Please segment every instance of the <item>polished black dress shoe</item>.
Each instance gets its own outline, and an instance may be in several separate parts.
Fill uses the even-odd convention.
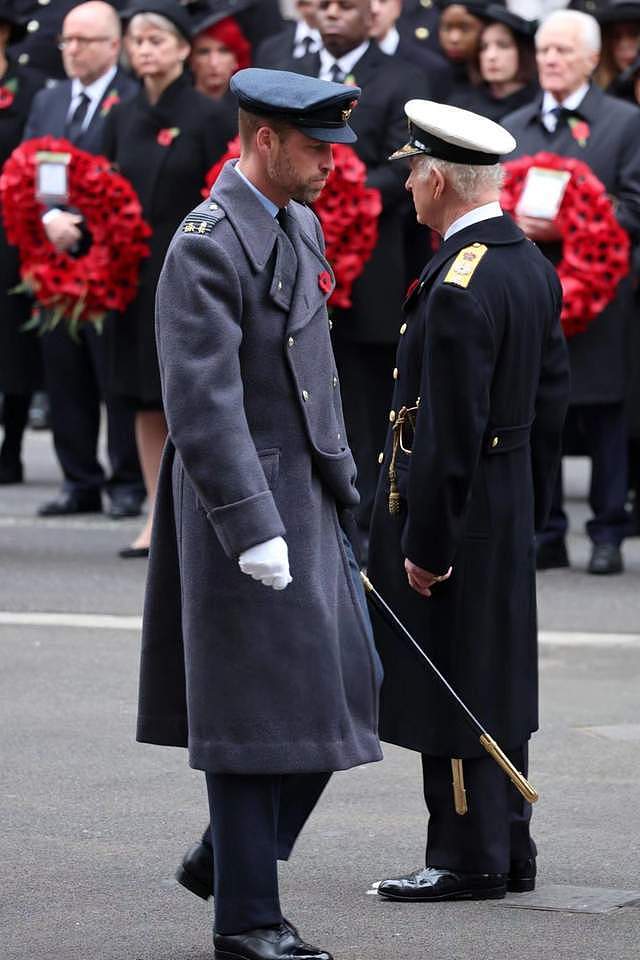
[[[58,498],[42,505],[37,511],[39,516],[65,516],[70,515],[102,512],[102,503],[100,493],[90,493],[70,492],[63,494]]]
[[[442,868],[426,867],[406,876],[382,881],[377,889],[378,895],[385,899],[401,901],[434,901],[457,900],[502,899],[506,893],[506,883],[503,874],[478,874],[462,873]]]
[[[594,545],[588,569],[588,573],[600,575],[615,574],[623,572],[623,565],[622,554],[619,546],[609,543],[600,543]]]
[[[333,960],[332,956],[327,952],[302,941],[293,927],[289,924],[284,922],[277,927],[269,927],[252,930],[235,935],[214,934],[215,960]]]
[[[142,505],[139,497],[127,494],[114,494],[111,498],[106,512],[108,516],[115,520],[138,517],[142,511]]]
[[[175,878],[182,886],[202,899],[207,900],[214,894],[214,869],[212,848],[201,842],[194,845],[184,856],[181,864],[176,871]]]
[[[23,483],[23,466],[20,460],[5,461],[7,462],[0,461],[0,485],[6,485],[19,484]]]
[[[149,547],[139,547],[129,546],[118,551],[118,557],[126,559],[145,559],[149,557],[150,549]]]
[[[529,858],[525,860],[511,861],[509,873],[506,878],[507,891],[511,892],[530,892],[535,889],[536,867],[536,862],[535,858]]]
[[[565,568],[569,567],[569,559],[566,544],[564,540],[555,540],[557,541],[544,542],[538,543],[536,550],[536,569],[541,570],[557,568]]]

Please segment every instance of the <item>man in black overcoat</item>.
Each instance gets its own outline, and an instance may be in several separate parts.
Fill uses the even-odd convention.
[[[359,85],[363,94],[351,120],[359,140],[353,147],[367,168],[367,185],[379,189],[382,201],[382,211],[378,223],[378,241],[371,258],[352,288],[352,308],[332,312],[334,349],[341,379],[344,409],[350,441],[358,469],[358,487],[361,497],[358,522],[364,535],[368,529],[377,476],[376,458],[384,439],[383,418],[391,395],[386,372],[393,360],[397,338],[398,317],[407,282],[404,237],[408,205],[401,172],[386,160],[406,129],[403,105],[413,96],[426,94],[426,78],[419,68],[398,58],[386,56],[370,38],[371,16],[369,0],[320,0],[317,20],[324,44],[319,53],[291,63],[288,67],[323,79]],[[424,231],[425,252],[428,244],[428,233]]]
[[[38,514],[48,517],[102,511],[102,490],[106,489],[110,502],[108,512],[114,519],[139,514],[144,492],[135,442],[133,414],[121,399],[106,395],[106,352],[104,338],[87,324],[79,332],[79,340],[71,339],[63,323],[42,337],[45,382],[51,405],[51,417],[55,450],[65,478],[60,496],[42,505]],[[120,21],[111,5],[98,0],[75,6],[62,24],[63,54],[68,80],[36,94],[24,132],[24,140],[45,136],[64,137],[88,153],[101,154],[105,119],[115,103],[133,98],[139,86],[118,67],[121,34]],[[80,213],[54,208],[43,214],[44,227],[53,245],[62,250],[80,249],[83,239]],[[110,476],[107,480],[97,454],[101,402],[106,400]]]
[[[156,329],[163,395],[169,431],[159,479],[144,617],[138,740],[189,748],[190,765],[206,772],[212,828],[182,864],[179,881],[203,898],[215,894],[215,956],[252,960],[331,960],[327,952],[304,944],[280,912],[276,860],[286,860],[332,772],[381,759],[377,730],[380,670],[357,567],[344,528],[344,511],[357,503],[354,462],[346,440],[326,303],[335,285],[318,221],[308,205],[318,197],[332,167],[331,143],[355,140],[347,120],[360,90],[289,73],[252,69],[238,72],[230,83],[240,102],[241,158],[225,165],[208,199],[188,215],[171,243],[157,290]]]
[[[318,52],[322,44],[320,34],[317,28],[317,0],[296,0],[294,6],[299,19],[286,21],[282,30],[264,39],[255,52],[253,62],[256,67],[275,69],[286,69],[293,59],[299,59]]]
[[[400,32],[400,19],[403,8],[403,0],[371,0],[372,18],[371,36],[385,53],[417,65],[425,75],[427,92],[430,100],[446,101],[450,92],[453,80],[452,70],[444,56],[420,42],[415,38],[408,37]]]
[[[584,161],[592,170],[612,199],[617,220],[635,242],[640,235],[640,114],[636,106],[608,96],[589,80],[598,60],[600,30],[595,18],[578,11],[556,11],[542,24],[535,39],[542,97],[505,118],[502,123],[517,138],[519,156],[548,151]],[[580,431],[591,457],[592,471],[589,501],[593,515],[586,528],[593,545],[589,573],[612,574],[624,569],[620,547],[626,531],[627,461],[627,432],[625,402],[628,386],[628,346],[629,324],[637,319],[630,278],[620,282],[615,298],[584,332],[569,338],[572,379],[571,399],[566,428],[568,434]],[[562,478],[559,473],[549,522],[538,538],[538,567],[542,568],[567,566],[569,562],[566,547],[567,518],[563,508]],[[561,259],[560,233],[553,222],[521,217],[520,226],[554,264]],[[589,134],[579,136],[585,124]]]
[[[560,325],[561,287],[552,266],[500,208],[501,156],[514,150],[515,140],[493,121],[444,105],[415,100],[406,105],[412,129],[409,143],[394,156],[410,158],[409,188],[419,220],[436,230],[444,240],[406,300],[393,382],[395,387],[372,524],[368,573],[370,579],[461,697],[526,777],[528,740],[538,724],[534,530],[544,527],[560,455],[561,435],[569,388],[568,359]],[[506,889],[534,889],[536,850],[528,832],[531,809],[479,743],[413,651],[374,618],[374,631],[385,669],[381,701],[381,738],[421,753],[425,799],[429,814],[425,869],[380,883],[378,893],[388,899],[423,901],[504,897]],[[466,787],[468,811],[453,799],[452,777]]]

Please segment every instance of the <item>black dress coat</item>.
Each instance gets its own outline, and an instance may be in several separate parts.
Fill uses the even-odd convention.
[[[590,135],[584,148],[574,138],[568,125],[562,122],[554,133],[547,132],[540,120],[541,99],[504,118],[503,125],[516,137],[517,147],[512,157],[531,155],[544,150],[585,161],[604,185],[608,194],[613,198],[618,221],[629,234],[633,243],[640,239],[640,112],[638,108],[609,96],[593,84],[574,115],[589,124]],[[596,404],[620,402],[624,400],[627,388],[627,349],[630,324],[636,315],[630,280],[623,280],[612,303],[594,320],[586,331],[569,339],[572,379],[571,403],[576,404]],[[561,255],[560,244],[540,247],[552,262],[558,262]]]
[[[225,151],[228,139],[228,118],[222,106],[193,89],[189,78],[183,74],[166,89],[155,106],[150,104],[143,89],[132,103],[112,108],[104,131],[103,150],[137,191],[146,220],[152,228],[150,257],[142,263],[138,295],[123,315],[117,319],[110,333],[110,386],[114,393],[129,398],[136,406],[160,409],[161,394],[154,331],[155,293],[158,279],[169,243],[178,225],[187,212],[199,202],[207,173]],[[166,146],[157,142],[160,130],[179,129],[178,135]]]
[[[499,99],[493,95],[485,83],[475,87],[470,85],[466,90],[459,89],[451,95],[448,102],[455,106],[477,113],[490,119],[495,122],[501,122],[503,118],[534,100],[539,96],[539,87],[537,83],[531,83],[526,85],[519,90]]]
[[[440,13],[436,0],[403,0],[401,13],[396,25],[400,35],[410,41],[441,53],[438,34],[438,28]]]
[[[287,21],[279,32],[263,39],[255,51],[253,58],[253,66],[266,69],[290,69],[296,58],[293,58],[293,46],[297,23],[293,21]]]
[[[392,429],[388,434],[372,522],[368,573],[373,583],[464,700],[504,748],[520,746],[537,727],[537,646],[534,530],[545,525],[560,456],[561,436],[569,390],[568,358],[560,324],[561,288],[552,266],[506,215],[469,226],[443,243],[422,274],[421,283],[407,302],[398,350],[393,411],[419,403],[411,455],[400,452],[397,465],[400,511],[391,516],[388,505]],[[381,700],[381,739],[427,754],[454,757],[482,756],[484,751],[411,648],[374,617],[374,633],[385,671]],[[454,567],[450,579],[434,587],[431,599],[423,598],[408,586],[404,557],[436,575]],[[450,280],[462,276],[483,248],[487,246],[465,288]]]
[[[172,241],[158,286],[157,336],[169,437],[159,478],[144,616],[138,740],[189,747],[190,765],[209,771],[242,774],[325,772],[381,759],[377,725],[380,664],[371,637],[360,578],[352,579],[339,517],[344,509],[356,504],[355,467],[346,439],[326,306],[333,285],[318,221],[307,207],[290,201],[287,235],[229,163],[225,166],[208,199],[193,212]],[[273,591],[240,572],[236,559],[245,549],[279,535],[286,538],[293,581],[284,591]]]
[[[428,98],[440,102],[446,102],[451,90],[453,79],[453,73],[449,61],[440,53],[424,45],[420,45],[419,41],[412,39],[401,34],[397,49],[393,55],[401,61],[414,64],[420,68],[426,77],[426,87]]]
[[[0,216],[0,392],[28,394],[39,384],[41,373],[39,344],[33,336],[19,330],[28,319],[31,308],[31,301],[28,297],[9,293],[19,282],[19,261],[16,249],[8,245]],[[4,76],[0,78],[0,87],[7,85],[16,87],[13,102],[5,108],[0,110],[0,171],[14,149],[19,145],[33,98],[41,84],[39,78],[10,60]]]
[[[407,140],[407,123],[403,105],[411,98],[426,98],[426,80],[419,68],[384,53],[372,42],[350,73],[363,92],[349,122],[358,136],[354,149],[367,168],[367,185],[379,189],[383,207],[378,223],[378,242],[371,258],[352,288],[352,309],[334,311],[335,334],[351,341],[384,344],[395,344],[397,337],[398,316],[407,283],[404,244],[404,228],[410,203],[404,186],[408,173],[403,164],[389,163],[388,156]],[[287,68],[318,77],[321,60],[317,54],[291,63]],[[428,235],[424,230],[425,258]]]

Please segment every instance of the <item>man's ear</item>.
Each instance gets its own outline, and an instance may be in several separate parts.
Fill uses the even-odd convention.
[[[433,194],[434,200],[439,200],[444,191],[445,185],[445,179],[440,169],[436,167],[432,167],[431,171],[430,171],[434,181],[434,192]]]
[[[259,152],[263,154],[270,152],[273,146],[273,139],[275,135],[274,131],[268,126],[264,125],[259,127],[256,133],[256,144]]]

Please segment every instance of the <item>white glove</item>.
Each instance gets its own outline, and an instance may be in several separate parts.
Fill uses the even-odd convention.
[[[276,537],[252,547],[240,554],[238,561],[241,571],[266,586],[271,587],[276,590],[283,590],[292,580],[289,568],[287,544],[282,537]]]

